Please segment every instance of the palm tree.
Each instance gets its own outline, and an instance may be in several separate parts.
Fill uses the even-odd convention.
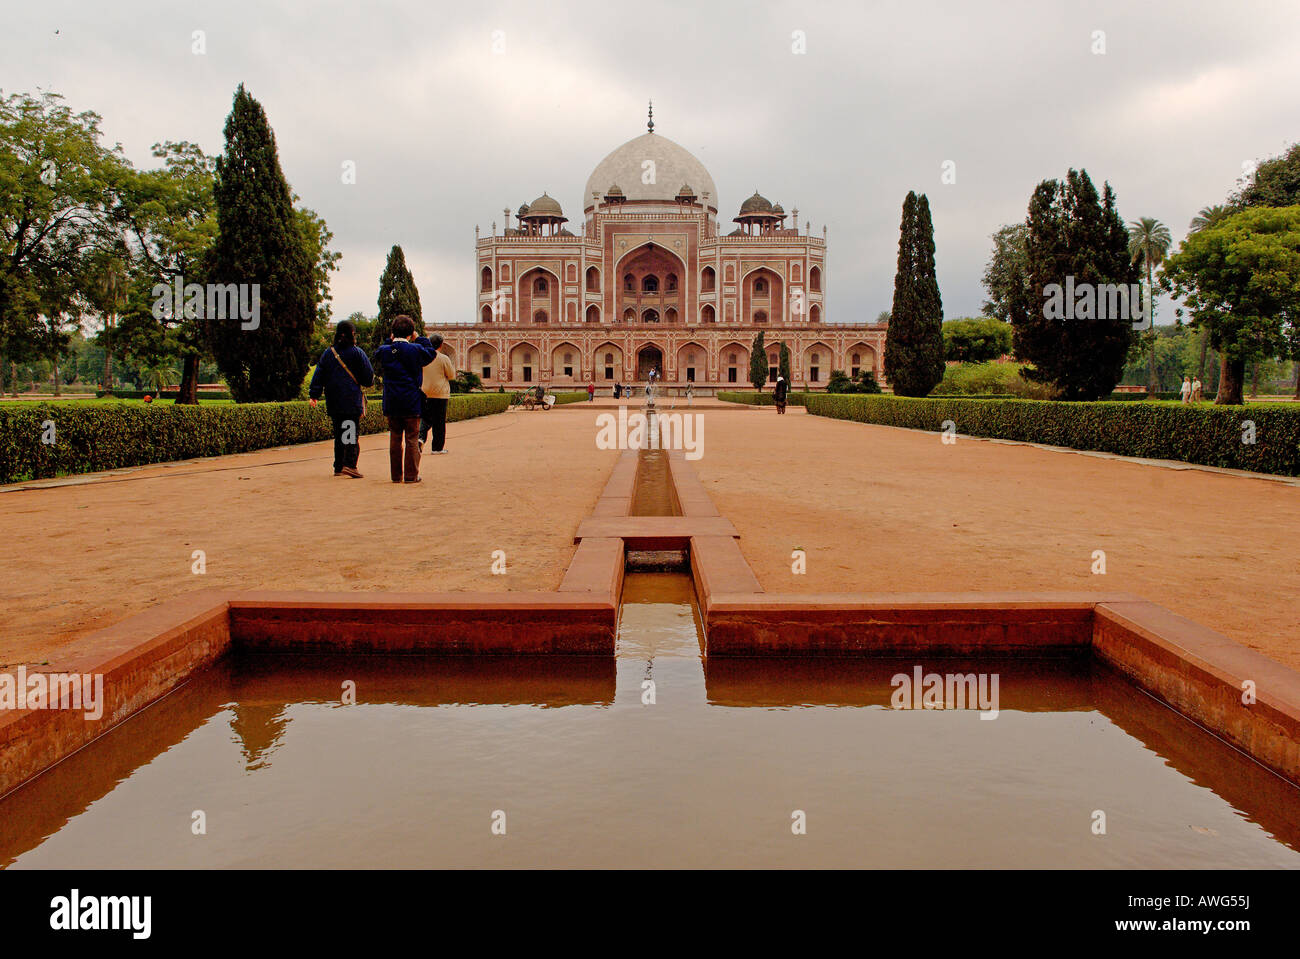
[[[1203,207],[1191,221],[1189,225],[1189,232],[1194,233],[1213,226],[1223,219],[1235,212],[1234,208],[1226,204],[1218,204],[1210,206]]]
[[[168,387],[175,384],[176,380],[175,371],[168,362],[159,362],[145,368],[143,372],[147,384],[153,388],[156,399]]]
[[[1158,391],[1156,368],[1156,338],[1154,328],[1154,301],[1153,278],[1154,268],[1165,258],[1172,244],[1172,239],[1168,228],[1155,218],[1144,217],[1129,224],[1129,252],[1133,263],[1142,262],[1147,275],[1147,300],[1150,314],[1148,318],[1151,353],[1148,392],[1153,398]]]

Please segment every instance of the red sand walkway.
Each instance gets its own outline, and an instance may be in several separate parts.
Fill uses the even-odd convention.
[[[1274,482],[964,439],[945,447],[936,436],[759,409],[722,409],[704,398],[703,456],[693,464],[721,514],[739,529],[741,549],[765,589],[775,592],[1022,590],[1119,590],[1150,599],[1294,667],[1300,667],[1300,490]],[[573,554],[573,534],[594,505],[619,453],[595,448],[595,415],[611,406],[607,398],[594,410],[585,404],[543,412],[517,412],[449,425],[449,456],[426,458],[420,487],[392,486],[387,480],[386,437],[363,438],[363,482],[332,478],[327,443],[95,477],[51,489],[0,494],[0,512],[11,548],[0,572],[0,666],[52,661],[69,639],[205,585],[237,589],[548,590],[556,588]],[[791,550],[807,551],[807,573],[791,573]],[[508,574],[492,575],[492,551],[505,550]],[[206,551],[207,574],[191,573],[194,549]],[[1106,553],[1106,575],[1092,574],[1095,549]]]

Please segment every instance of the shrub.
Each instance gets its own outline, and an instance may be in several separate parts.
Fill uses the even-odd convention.
[[[967,363],[980,363],[990,361],[1012,352],[1012,327],[999,319],[988,317],[949,320],[944,322],[942,328],[945,360]]]
[[[827,392],[832,394],[849,393],[855,392],[854,383],[843,370],[836,369],[831,371],[827,386]]]
[[[880,394],[882,391],[876,380],[874,371],[864,369],[860,370],[855,382],[855,392],[863,394]]]
[[[313,407],[307,402],[292,401],[287,403],[198,406],[112,404],[108,405],[33,404],[29,407],[0,406],[0,482],[131,467],[191,458],[223,455],[329,439],[332,433],[324,405]],[[451,397],[447,420],[452,422],[505,411],[509,398],[496,393]],[[362,435],[386,431],[387,425],[378,402],[371,402],[359,426]],[[42,442],[46,421],[53,422],[55,443]]]
[[[880,394],[881,390],[872,371],[863,369],[859,371],[856,377],[851,379],[843,370],[832,370],[826,389],[826,393],[852,394]]]
[[[1022,374],[1022,366],[1012,363],[985,362],[950,366],[945,370],[944,379],[932,392],[931,396],[1008,394],[1027,399],[1052,399],[1055,390],[1049,385],[1027,380]]]
[[[1176,402],[1079,402],[945,398],[875,397],[813,394],[804,403],[811,414],[913,429],[941,431],[946,420],[954,421],[958,433],[1148,458],[1174,460],[1204,465],[1286,475],[1300,475],[1300,405],[1266,403],[1239,406],[1189,405]],[[1253,422],[1255,443],[1243,443],[1245,421]]]
[[[724,391],[718,391],[717,398],[722,401],[759,406],[774,406],[773,396],[769,393],[738,391],[734,392]],[[791,391],[787,393],[788,405],[804,405],[806,396],[815,395],[806,391],[800,392]]]

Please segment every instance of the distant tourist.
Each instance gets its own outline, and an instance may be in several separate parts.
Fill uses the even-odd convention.
[[[773,395],[776,408],[778,414],[784,414],[786,409],[787,401],[787,386],[786,382],[782,376],[778,375]]]
[[[420,448],[418,438],[424,396],[422,390],[423,368],[432,362],[437,354],[432,344],[425,336],[416,337],[414,322],[410,316],[403,314],[394,319],[388,341],[376,350],[373,362],[383,370],[383,410],[388,422],[390,437],[390,474],[393,483],[419,483]]]
[[[594,384],[588,384],[586,390],[588,397],[589,402],[594,401],[595,389]]]
[[[622,389],[620,384],[616,382],[613,388],[613,396],[617,399],[621,397]]]
[[[688,407],[690,406],[693,398],[693,383],[688,382],[685,388],[685,395]]]
[[[446,419],[451,389],[451,382],[456,376],[455,368],[448,356],[437,351],[434,360],[424,367],[422,378],[422,390],[423,394],[419,443],[421,450],[427,437],[432,434],[430,449],[431,454],[445,454]],[[428,341],[436,352],[443,342],[443,337],[435,333]]]
[[[334,446],[333,475],[361,479],[362,475],[358,470],[360,424],[365,412],[364,389],[374,383],[373,369],[366,355],[356,344],[355,326],[351,321],[343,320],[335,328],[333,345],[322,353],[317,362],[309,387],[310,402],[314,407],[323,393],[326,403],[326,411],[333,425]]]
[[[1189,377],[1185,376],[1180,389],[1181,403],[1189,403],[1193,388]]]
[[[1198,376],[1193,378],[1191,398],[1192,402],[1198,402],[1202,400],[1202,389],[1203,385]]]

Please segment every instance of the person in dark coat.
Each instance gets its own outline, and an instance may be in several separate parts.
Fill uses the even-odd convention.
[[[777,413],[784,414],[786,409],[788,388],[786,382],[783,377],[778,376],[775,386],[773,395]]]
[[[314,407],[323,394],[326,402],[326,411],[332,422],[334,438],[334,475],[361,479],[362,475],[358,470],[360,424],[366,410],[363,389],[374,383],[373,369],[364,351],[357,347],[355,325],[344,319],[335,328],[333,346],[322,353],[316,365],[309,387],[310,402]]]
[[[388,421],[390,437],[390,475],[393,482],[419,483],[420,446],[418,436],[424,396],[422,389],[423,368],[434,360],[438,352],[427,337],[416,336],[414,322],[410,316],[403,314],[394,319],[389,340],[377,349],[374,356],[375,365],[382,370],[383,388],[383,411]]]

